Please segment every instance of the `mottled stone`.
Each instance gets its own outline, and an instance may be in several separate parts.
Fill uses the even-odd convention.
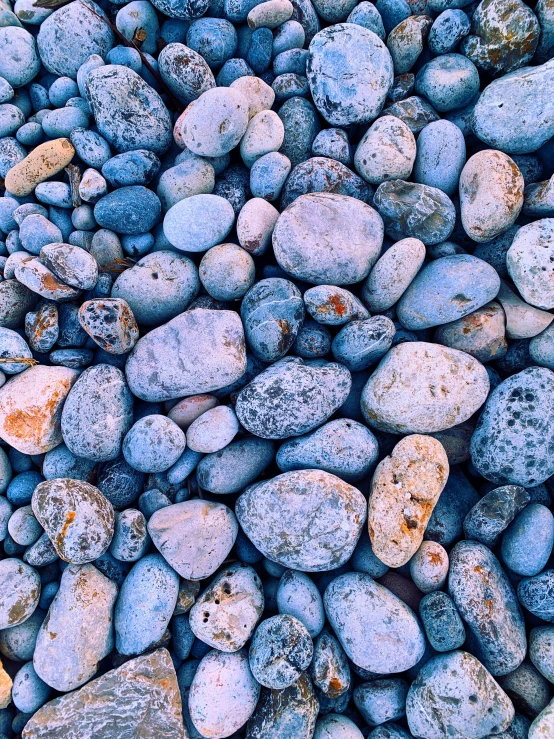
[[[281,690],[262,689],[261,696],[255,711],[247,725],[247,733],[248,739],[271,739],[275,737],[290,737],[296,739],[312,739],[313,737],[319,708],[319,704],[313,689],[311,681],[307,674],[303,673],[297,681],[289,687]]]
[[[498,542],[502,533],[508,526],[517,514],[521,512],[530,501],[530,495],[524,488],[516,485],[506,485],[490,491],[477,502],[466,515],[463,524],[466,539],[476,540],[492,549]]]
[[[412,610],[386,588],[376,582],[368,575],[361,573],[348,573],[333,579],[325,591],[324,604],[329,622],[350,659],[360,668],[379,674],[400,673],[418,663],[424,652],[425,640],[422,630]]]
[[[505,335],[505,318],[503,308],[496,302],[490,302],[466,316],[454,321],[439,326],[435,332],[434,337],[436,342],[452,348],[466,352],[480,361],[485,362],[505,356],[508,346]]]
[[[515,669],[524,659],[527,647],[524,620],[513,588],[494,554],[483,544],[473,541],[462,541],[455,546],[451,553],[448,590],[470,633],[468,637],[472,650],[490,672],[496,676],[507,674]]]
[[[422,266],[426,254],[423,242],[414,238],[409,238],[399,241],[384,252],[375,265],[365,282],[362,289],[362,295],[364,302],[371,311],[383,311],[393,306],[402,296]]]
[[[416,552],[421,544],[426,527],[433,510],[448,478],[449,466],[445,451],[440,442],[427,436],[411,435],[402,439],[393,450],[377,467],[373,477],[369,502],[368,525],[373,550],[379,559],[389,566],[398,567],[408,562]]]
[[[280,201],[282,211],[301,195],[324,192],[352,197],[364,202],[370,203],[373,195],[372,188],[367,185],[364,180],[339,161],[318,155],[296,165],[285,182]]]
[[[62,367],[50,367],[40,365],[30,368],[13,378],[0,389],[0,437],[23,454],[39,454],[49,451],[62,442],[61,422],[62,406],[71,388],[78,376],[77,371]]]
[[[135,739],[142,733],[160,739],[186,739],[181,712],[181,699],[175,672],[169,653],[163,648],[152,653],[134,659],[90,682],[78,691],[57,698],[43,706],[27,723],[24,730],[24,739],[112,739],[115,731],[119,739]]]
[[[554,290],[550,275],[552,271],[551,263],[554,258],[554,218],[545,218],[529,224],[519,229],[506,255],[506,262],[509,274],[525,301],[536,307],[549,310],[554,308]]]
[[[425,433],[441,431],[461,423],[471,417],[486,400],[490,384],[485,368],[469,354],[426,342],[410,342],[394,346],[380,363],[364,388],[361,399],[362,412],[369,425],[383,431],[398,433]],[[440,388],[440,395],[435,391]]]
[[[171,91],[181,103],[187,104],[196,99],[205,91],[215,86],[215,78],[206,61],[199,53],[181,43],[168,43],[159,54],[158,60],[160,75]]]
[[[359,491],[332,474],[317,470],[304,470],[285,473],[267,481],[252,485],[239,498],[236,505],[236,512],[240,525],[254,545],[268,558],[286,567],[309,572],[317,572],[339,567],[349,559],[360,535],[366,515],[365,500]]]
[[[535,337],[543,332],[548,335],[546,331],[554,319],[554,314],[534,307],[525,302],[519,297],[502,280],[497,299],[502,306],[506,319],[506,334],[509,339],[523,339]]]
[[[48,535],[58,554],[64,561],[77,565],[94,561],[108,549],[113,535],[114,525],[114,514],[112,505],[96,487],[84,481],[67,478],[57,478],[39,484],[35,489],[32,499],[33,513]]]
[[[38,605],[41,589],[41,584],[39,575],[32,567],[16,558],[7,558],[0,561],[0,629],[14,628],[31,617]]]
[[[117,586],[90,564],[80,566],[70,566],[63,573],[58,591],[38,634],[34,658],[34,666],[39,677],[56,690],[67,692],[79,687],[88,681],[97,671],[99,662],[113,649],[113,609],[117,595]]]
[[[73,300],[79,297],[81,292],[79,289],[69,286],[57,278],[55,274],[49,269],[36,257],[29,256],[24,258],[18,262],[15,268],[15,276],[17,280],[31,290],[44,298],[60,302]]]
[[[212,391],[233,383],[243,375],[246,369],[246,359],[243,328],[239,317],[235,312],[222,310],[209,310],[198,308],[181,314],[164,325],[151,331],[138,341],[127,362],[126,374],[130,389],[139,398],[152,402]]]
[[[299,679],[302,673],[310,664],[313,654],[313,645],[307,629],[299,620],[287,614],[281,614],[262,621],[254,633],[251,643],[249,653],[249,660],[252,673],[257,682],[266,687],[273,689],[283,689],[289,687]]]
[[[306,290],[303,297],[307,312],[317,322],[324,325],[340,326],[354,320],[364,320],[370,317],[369,312],[361,301],[348,290],[332,285],[320,285]]]
[[[17,196],[24,196],[30,194],[38,184],[59,172],[71,162],[75,152],[73,145],[67,138],[60,138],[41,144],[33,149],[27,156],[8,171],[5,181],[6,190],[10,193]]]

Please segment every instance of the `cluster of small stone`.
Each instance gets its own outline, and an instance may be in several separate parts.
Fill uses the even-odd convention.
[[[0,0],[0,738],[8,739],[554,739],[554,8],[554,0],[85,0]]]

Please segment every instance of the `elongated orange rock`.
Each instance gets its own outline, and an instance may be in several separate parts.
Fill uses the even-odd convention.
[[[58,173],[71,162],[75,153],[74,147],[67,138],[61,138],[41,144],[31,151],[28,156],[9,170],[5,179],[5,186],[8,193],[18,196],[24,196],[30,194],[38,184]]]

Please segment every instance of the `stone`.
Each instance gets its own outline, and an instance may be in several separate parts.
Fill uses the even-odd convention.
[[[324,192],[351,197],[366,203],[371,203],[373,193],[371,188],[365,181],[346,166],[337,160],[321,156],[315,156],[297,164],[284,184],[280,202],[282,211],[301,195]]]
[[[333,285],[320,285],[309,289],[304,294],[303,298],[307,312],[317,323],[325,325],[340,326],[354,320],[364,320],[370,317],[369,312],[364,305],[354,294],[347,290]]]
[[[126,662],[120,667],[106,673],[75,692],[57,698],[43,706],[27,723],[24,730],[24,739],[112,739],[115,720],[119,739],[136,739],[138,732],[144,731],[150,736],[155,736],[159,739],[186,739],[181,712],[181,700],[176,675],[169,653],[164,649],[159,649],[154,652]]]
[[[0,629],[11,629],[28,620],[37,608],[41,590],[41,584],[39,575],[32,567],[16,558],[9,557],[0,561]]]
[[[215,87],[215,78],[203,56],[192,49],[181,43],[168,43],[159,54],[158,60],[160,75],[171,91],[181,103],[187,104],[196,99],[208,89]]]
[[[548,705],[537,717],[533,722],[529,730],[529,739],[547,739],[554,729],[554,701],[551,701]]]
[[[362,296],[365,304],[371,311],[383,311],[389,309],[400,299],[423,265],[426,253],[423,242],[414,238],[406,238],[397,242],[383,253],[374,266],[362,287]]]
[[[156,511],[151,517],[148,524],[148,531],[154,544],[168,563],[178,574],[187,579],[197,580],[209,577],[221,566],[234,544],[238,530],[238,524],[234,514],[226,505],[196,499],[164,507]]]
[[[15,279],[4,279],[0,284],[0,326],[15,329],[22,325],[28,312],[34,308],[38,299],[37,295]]]
[[[223,310],[209,310],[200,308],[182,313],[167,323],[151,331],[138,341],[126,363],[126,375],[129,386],[134,395],[150,402],[165,400],[216,390],[232,383],[239,379],[246,369],[246,358],[243,328],[239,317],[235,312]]]
[[[112,505],[96,487],[84,481],[65,478],[57,478],[40,483],[35,489],[32,499],[33,513],[48,535],[58,555],[65,561],[75,565],[91,562],[101,556],[109,548],[114,530],[114,514]]]
[[[533,487],[540,484],[554,473],[554,469],[549,449],[554,447],[554,440],[551,433],[553,408],[550,400],[554,381],[554,375],[549,369],[533,366],[513,375],[499,385],[490,395],[471,441],[472,463],[485,478],[502,485],[511,484]]]
[[[5,181],[6,190],[16,196],[22,196],[29,195],[37,185],[61,171],[71,162],[75,153],[74,147],[67,138],[59,138],[41,144],[33,149],[27,156],[8,171]]]
[[[250,540],[266,557],[284,566],[306,572],[318,572],[339,567],[348,561],[358,540],[366,517],[365,500],[357,489],[329,473],[317,470],[302,470],[284,473],[272,479],[251,486],[237,499],[236,512],[239,523]]]
[[[504,356],[508,348],[508,344],[505,336],[505,316],[502,308],[498,302],[490,302],[464,317],[438,327],[435,332],[434,337],[436,342],[467,353],[473,356],[481,362],[486,362]]]
[[[414,136],[406,124],[396,117],[384,115],[372,124],[359,143],[354,156],[354,163],[357,171],[366,181],[372,184],[378,184],[391,179],[406,179],[410,176],[416,157],[416,144]],[[378,151],[378,156],[373,156]]]
[[[490,385],[485,368],[469,354],[434,344],[419,341],[400,344],[392,348],[380,363],[362,391],[361,404],[364,417],[369,425],[380,430],[395,433],[431,433],[447,429],[462,423],[473,415],[486,400]],[[434,391],[440,387],[440,396]]]
[[[530,501],[530,495],[523,487],[515,485],[506,485],[490,491],[477,502],[466,515],[463,524],[465,537],[479,542],[492,549],[498,542],[502,533]]]
[[[72,565],[65,570],[60,581],[60,587],[51,605],[47,616],[38,633],[34,657],[34,667],[39,677],[48,685],[59,691],[71,691],[87,682],[97,671],[99,661],[109,654],[113,647],[113,609],[117,596],[117,586],[90,563],[82,566]]]
[[[257,627],[252,639],[249,652],[249,658],[250,668],[256,681],[266,687],[273,689],[283,689],[289,687],[299,679],[302,673],[310,664],[313,654],[313,644],[305,626],[297,619],[287,614],[281,614],[265,620]]]
[[[313,739],[319,707],[318,701],[310,679],[306,673],[302,673],[299,679],[289,687],[281,690],[262,689],[260,699],[252,716],[247,724],[247,736],[251,739],[271,739],[271,737],[293,737],[297,739]]]
[[[518,230],[506,256],[506,262],[509,274],[523,298],[528,303],[539,308],[549,310],[554,308],[554,294],[548,274],[552,270],[550,256],[554,256],[554,218],[544,218],[524,226]]]
[[[373,551],[380,560],[390,567],[399,567],[405,564],[415,555],[421,544],[427,524],[448,477],[449,466],[445,451],[440,442],[430,437],[419,435],[411,435],[403,438],[394,448],[391,454],[378,464],[373,477],[369,502],[368,525]]]
[[[180,136],[185,146],[196,155],[214,157],[225,155],[237,146],[247,130],[249,120],[248,116],[249,106],[247,98],[236,88],[224,87],[215,87],[203,92],[198,99],[189,104],[180,120]]]
[[[371,31],[355,24],[341,23],[325,29],[316,34],[310,42],[307,66],[307,75],[315,105],[323,117],[333,126],[342,126],[353,123],[367,123],[377,117],[383,106],[387,94],[393,82],[393,63],[389,52],[379,37]]]
[[[164,233],[171,245],[180,250],[188,252],[204,252],[224,241],[233,226],[235,215],[232,205],[227,199],[215,194],[197,194],[179,201],[169,209],[165,216],[163,224]]]
[[[396,596],[365,573],[347,573],[332,580],[324,593],[324,602],[327,618],[349,658],[360,668],[382,675],[401,672],[417,664],[424,652],[425,640],[422,630],[412,610]]]
[[[509,727],[514,717],[514,708],[508,697],[479,661],[469,652],[455,651],[450,653],[433,657],[421,670],[408,692],[406,707],[407,720],[411,733],[423,739],[447,739],[451,737],[483,737],[501,732]],[[433,711],[424,710],[430,705],[434,707]]]
[[[83,302],[79,309],[78,318],[81,326],[93,340],[97,344],[105,351],[111,354],[124,354],[134,347],[139,336],[139,332],[137,324],[131,309],[125,301],[119,298],[109,298],[105,299],[94,299]]]
[[[68,368],[39,365],[31,367],[8,382],[0,389],[0,437],[23,454],[41,454],[54,448],[62,442],[61,419],[63,404],[78,375],[76,371]]]
[[[319,285],[323,284],[344,285],[360,281],[367,275],[379,255],[383,238],[383,225],[380,217],[371,207],[351,197],[329,193],[313,193],[298,197],[278,218],[273,234],[273,247],[278,264],[295,278]]]
[[[14,88],[19,88],[32,81],[35,76],[39,72],[41,61],[37,51],[35,39],[28,31],[21,27],[18,21],[16,23],[10,22],[6,26],[3,21],[0,31],[0,75]]]
[[[545,331],[550,325],[554,319],[554,314],[536,308],[521,300],[502,280],[497,299],[502,306],[506,319],[506,334],[509,339],[522,339],[531,338],[543,333],[546,337],[549,333]]]

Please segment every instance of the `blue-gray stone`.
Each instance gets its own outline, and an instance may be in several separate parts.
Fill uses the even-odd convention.
[[[462,620],[451,598],[447,593],[440,591],[435,591],[424,596],[420,603],[419,610],[420,615],[426,635],[433,649],[440,652],[445,652],[460,648],[465,643],[466,633]]]
[[[508,568],[517,574],[524,576],[533,576],[539,574],[545,566],[551,554],[554,543],[554,517],[547,507],[539,503],[531,503],[516,517],[503,534],[501,552],[504,563]]]
[[[99,226],[112,230],[118,233],[135,235],[145,233],[151,230],[158,221],[161,213],[161,204],[156,194],[143,186],[129,186],[117,189],[100,199],[94,207],[94,216]]]
[[[386,353],[390,349],[395,333],[395,328],[393,322],[385,316],[374,316],[365,320],[359,321],[352,321],[346,324],[335,337],[332,344],[332,351],[334,359],[345,366],[352,372],[364,370],[377,363]]]
[[[250,437],[232,442],[222,450],[205,456],[200,461],[196,469],[196,478],[200,487],[214,494],[230,494],[242,491],[245,487],[254,482],[273,461],[275,450],[273,442],[269,440],[254,437]]]
[[[460,175],[466,160],[466,146],[464,137],[459,127],[449,121],[443,120],[431,122],[420,132],[417,142],[417,152],[413,174],[415,182],[437,188],[451,196],[457,191]]]

